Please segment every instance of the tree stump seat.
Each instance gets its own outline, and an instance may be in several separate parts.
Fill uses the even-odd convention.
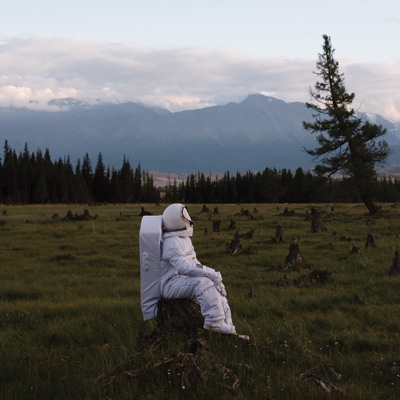
[[[190,336],[195,335],[197,331],[203,327],[204,323],[204,319],[201,314],[199,305],[188,299],[160,299],[158,302],[157,325],[156,329],[162,331],[171,328],[183,331]]]

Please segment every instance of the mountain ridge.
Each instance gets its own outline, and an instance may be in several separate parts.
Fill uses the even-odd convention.
[[[0,140],[5,141],[18,152],[27,144],[30,151],[49,149],[52,158],[69,156],[73,163],[88,153],[94,167],[100,152],[105,165],[118,168],[125,156],[133,166],[140,164],[142,169],[176,173],[195,172],[255,171],[267,168],[308,169],[313,167],[313,161],[303,148],[314,148],[316,144],[315,136],[303,129],[302,122],[314,120],[310,112],[302,102],[288,103],[276,98],[253,93],[240,102],[172,113],[166,110],[132,102],[116,104],[99,103],[90,106],[72,99],[61,99],[52,101],[63,111],[39,111],[12,108],[0,109]],[[397,149],[400,144],[400,124],[377,115],[362,115],[385,127],[388,131],[384,138],[395,150],[389,163],[400,164],[400,160]]]

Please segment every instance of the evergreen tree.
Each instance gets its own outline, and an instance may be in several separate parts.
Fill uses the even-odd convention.
[[[40,149],[36,150],[36,155],[31,157],[33,164],[34,176],[34,180],[33,195],[32,202],[37,203],[44,203],[48,201],[49,197],[48,192],[49,194],[48,179],[47,181],[48,170],[46,164],[46,162]]]
[[[101,151],[98,156],[97,162],[93,179],[93,196],[96,202],[103,202],[106,200],[107,188],[108,184],[104,166],[103,159]]]
[[[64,160],[64,166],[63,164],[64,174],[65,184],[67,193],[68,203],[73,202],[75,189],[75,178],[73,169],[70,158],[68,155]]]
[[[261,175],[261,179],[260,184],[257,184],[257,187],[261,189],[261,193],[257,197],[255,201],[258,202],[262,195],[262,197],[266,202],[273,203],[279,202],[284,191],[285,190],[280,181],[280,177],[277,170],[275,168],[273,169],[266,168]]]
[[[153,177],[147,172],[149,171],[143,171],[142,176],[141,197],[142,201],[149,203],[150,202],[154,203],[158,203],[160,199],[160,195],[159,190],[157,190],[154,184]]]
[[[113,167],[111,171],[110,177],[109,180],[110,181],[109,188],[109,201],[113,202],[114,203],[120,201],[122,197],[122,193],[121,189],[119,185],[119,172]]]
[[[2,196],[3,200],[7,203],[19,203],[18,178],[18,159],[14,150],[8,145],[8,141],[6,139],[4,147],[4,157],[1,180],[1,186]]]
[[[166,188],[164,201],[172,203],[179,202],[178,193],[178,186],[176,178],[175,177],[172,185],[170,177],[168,177],[168,184]]]
[[[295,200],[293,190],[293,182],[294,178],[290,169],[283,168],[281,172],[280,177],[281,185],[283,189],[279,201],[282,202],[294,202]]]
[[[86,203],[90,201],[91,196],[88,187],[84,178],[82,174],[82,168],[80,159],[78,158],[75,169],[74,181],[73,186],[74,189],[72,195],[71,201],[78,203]]]
[[[185,202],[190,203],[195,203],[196,201],[196,178],[195,174],[191,173],[188,177],[187,176],[186,183]]]
[[[319,77],[314,89],[310,89],[310,94],[315,103],[306,103],[307,107],[314,111],[314,122],[302,122],[305,129],[317,134],[318,147],[314,149],[306,149],[307,153],[321,161],[314,170],[320,175],[329,177],[338,172],[342,172],[350,177],[358,191],[359,195],[371,214],[376,214],[379,210],[374,204],[372,199],[373,191],[376,181],[375,163],[381,164],[385,162],[390,152],[387,143],[383,141],[376,142],[378,138],[384,135],[386,131],[380,126],[366,122],[359,118],[351,105],[355,97],[354,93],[348,93],[345,88],[344,77],[339,71],[339,64],[335,59],[330,37],[324,35],[323,52],[319,54],[315,74]]]
[[[139,163],[135,170],[134,175],[133,186],[132,191],[133,189],[133,199],[135,202],[139,202],[142,200],[141,197],[141,193],[142,185],[144,181],[142,183],[142,174],[141,167],[140,163]]]
[[[23,153],[20,154],[18,161],[18,182],[17,184],[20,191],[21,201],[23,203],[30,203],[32,198],[33,186],[32,175],[33,169],[31,164],[31,160],[28,148],[28,144],[25,142]]]
[[[36,203],[45,203],[47,199],[47,186],[46,181],[44,175],[40,175],[36,181],[35,187],[33,195],[33,202]]]
[[[293,190],[292,195],[295,202],[302,203],[306,202],[305,183],[305,175],[302,168],[298,167],[300,168],[297,168],[293,179]]]
[[[134,184],[133,171],[130,164],[129,160],[127,160],[124,154],[122,166],[120,171],[118,180],[120,189],[120,197],[119,201],[126,203],[132,202],[133,198]]]
[[[202,173],[198,172],[197,176],[196,195],[196,201],[200,203],[204,203],[209,201],[208,198],[208,191],[206,187],[206,179],[204,173]]]
[[[93,184],[93,177],[92,166],[90,158],[88,153],[86,153],[83,160],[81,173],[83,178],[90,193],[92,194]]]

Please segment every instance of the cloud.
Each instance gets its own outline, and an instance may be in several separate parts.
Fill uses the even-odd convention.
[[[90,103],[99,101],[116,102],[134,101],[163,107],[173,111],[201,108],[212,105],[243,100],[249,93],[265,93],[286,101],[310,101],[308,90],[315,84],[315,59],[266,59],[246,53],[202,48],[145,48],[132,43],[106,43],[75,39],[36,37],[6,39],[0,42],[0,106],[30,107],[40,109],[50,109],[57,106],[47,104],[50,100],[71,97]],[[354,91],[361,111],[377,113],[387,117],[400,118],[400,63],[380,63],[358,64],[354,62],[338,60],[343,73],[348,91]]]

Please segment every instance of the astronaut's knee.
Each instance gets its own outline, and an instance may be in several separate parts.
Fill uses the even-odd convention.
[[[216,290],[215,287],[214,282],[210,279],[206,277],[202,277],[204,278],[200,278],[198,284],[195,289],[195,294],[196,296],[200,296],[205,293],[213,289]]]

